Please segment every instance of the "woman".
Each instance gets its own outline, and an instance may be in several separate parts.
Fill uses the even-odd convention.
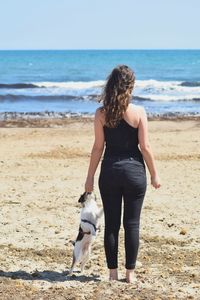
[[[92,151],[88,173],[85,185],[85,191],[90,192],[93,190],[94,176],[105,146],[105,150],[99,178],[99,186],[104,209],[105,221],[104,245],[110,280],[118,280],[118,269],[118,237],[121,219],[122,198],[124,205],[123,222],[125,234],[126,274],[126,281],[130,283],[136,280],[134,272],[139,244],[139,226],[141,209],[146,190],[146,181],[145,162],[151,175],[151,183],[155,189],[160,188],[160,180],[156,168],[152,151],[148,139],[147,117],[144,108],[131,104],[131,94],[134,86],[135,78],[133,71],[128,67],[123,64],[113,69],[107,80],[102,97],[104,106],[96,110],[94,125],[95,129],[95,139]]]

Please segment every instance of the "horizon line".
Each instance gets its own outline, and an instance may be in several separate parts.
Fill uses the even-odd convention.
[[[66,48],[61,49],[57,48],[26,48],[16,48],[14,49],[0,49],[0,51],[167,51],[174,50],[172,51],[191,50],[200,50],[200,48],[70,48],[66,49]]]

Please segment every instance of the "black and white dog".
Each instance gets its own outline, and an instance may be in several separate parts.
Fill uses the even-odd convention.
[[[86,193],[82,194],[78,201],[82,206],[80,217],[80,221],[79,232],[75,242],[74,243],[73,259],[71,268],[68,275],[72,275],[73,272],[76,265],[79,263],[81,264],[81,271],[83,271],[85,265],[89,259],[90,254],[91,250],[91,246],[94,241],[96,237],[96,232],[99,224],[99,220],[103,213],[103,209],[99,209],[96,202],[96,198],[94,193]]]

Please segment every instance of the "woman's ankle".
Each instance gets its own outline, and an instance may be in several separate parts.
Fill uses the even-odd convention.
[[[118,269],[116,268],[114,269],[109,269],[109,280],[118,280]]]
[[[126,282],[129,283],[135,283],[137,281],[137,277],[136,277],[134,269],[126,269]]]

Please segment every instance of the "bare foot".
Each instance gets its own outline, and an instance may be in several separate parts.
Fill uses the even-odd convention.
[[[126,270],[126,282],[129,283],[136,283],[137,282],[137,278],[135,274],[134,270]]]
[[[114,280],[118,280],[118,270],[116,269],[110,269],[109,272],[109,279],[110,281]]]

